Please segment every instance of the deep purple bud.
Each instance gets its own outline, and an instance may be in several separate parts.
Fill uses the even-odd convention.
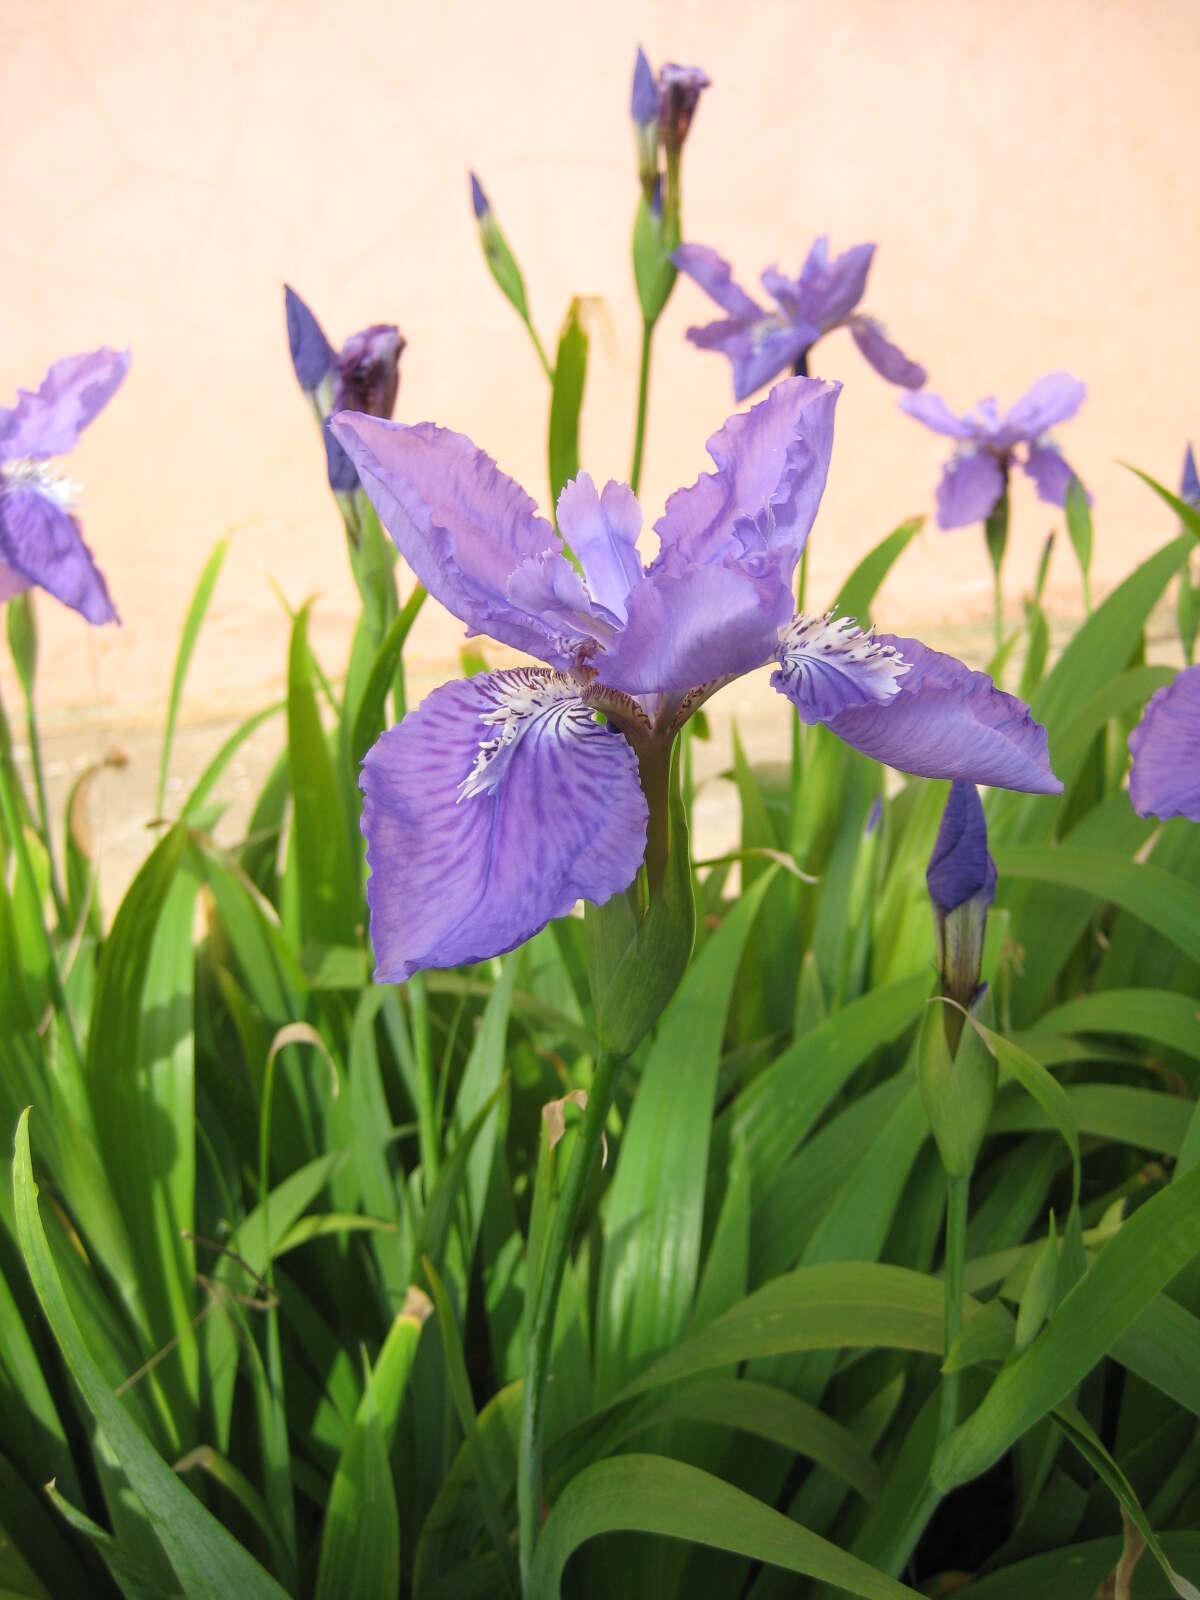
[[[1186,449],[1181,478],[1179,497],[1190,506],[1200,508],[1200,480],[1192,446],[1189,442]]]
[[[933,907],[943,993],[968,1008],[978,992],[988,909],[995,895],[996,870],[988,849],[986,822],[975,784],[962,780],[953,782],[925,878]],[[961,1028],[961,1018],[947,1018],[947,1026],[956,1044]]]
[[[660,131],[663,143],[669,155],[677,156],[686,138],[702,91],[710,85],[710,80],[701,69],[672,63],[663,65],[659,78],[659,107]]]
[[[479,221],[489,214],[491,209],[489,200],[473,170],[470,175],[472,203],[475,217]]]
[[[337,371],[331,413],[350,410],[390,419],[394,410],[399,382],[399,359],[406,342],[395,325],[373,325],[349,337],[337,359]]]
[[[313,394],[335,365],[335,354],[317,320],[300,296],[289,286],[285,285],[285,308],[289,345],[295,373],[301,388],[307,394]]]
[[[657,125],[659,114],[659,92],[652,69],[643,49],[639,45],[634,69],[631,99],[631,115],[634,122],[639,128],[648,125]]]

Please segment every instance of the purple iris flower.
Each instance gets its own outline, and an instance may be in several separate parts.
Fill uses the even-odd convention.
[[[889,341],[879,320],[856,309],[864,295],[875,244],[856,245],[831,261],[827,235],[814,242],[798,277],[791,280],[772,266],[761,275],[762,285],[775,302],[775,310],[766,310],[733,280],[731,265],[707,246],[684,244],[671,255],[677,268],[692,278],[728,315],[721,320],[688,329],[687,338],[699,348],[719,350],[732,364],[735,400],[740,401],[797,364],[807,364],[808,353],[819,338],[838,327],[848,326],[863,356],[887,381],[908,388],[919,388],[926,380],[925,370]]]
[[[399,388],[399,360],[406,342],[395,324],[372,325],[348,338],[339,353],[334,351],[314,314],[290,286],[285,286],[285,309],[290,350],[297,381],[317,410],[325,443],[329,483],[334,492],[352,494],[359,483],[351,463],[325,423],[337,411],[350,410],[391,418]]]
[[[600,492],[585,473],[566,485],[556,506],[561,539],[527,494],[466,437],[428,424],[406,427],[351,413],[331,421],[383,523],[424,586],[467,625],[547,663],[478,675],[437,689],[369,752],[362,771],[372,933],[380,981],[400,982],[421,968],[467,964],[514,948],[583,898],[599,904],[629,886],[641,867],[652,817],[641,778],[661,770],[677,730],[708,696],[740,674],[774,662],[772,682],[809,722],[820,722],[867,755],[919,775],[961,777],[1030,792],[1057,792],[1042,728],[984,675],[911,639],[867,636],[846,619],[795,615],[792,580],[825,487],[839,385],[796,378],[782,383],[748,413],[735,415],[707,442],[716,470],[671,496],[656,526],[658,557],[645,569],[636,547],[643,513],[629,488],[611,481]]]
[[[0,603],[36,584],[96,625],[118,620],[105,581],[84,541],[74,507],[80,488],[51,464],[54,458],[66,455],[120,386],[129,368],[129,353],[103,349],[55,361],[36,392],[20,390],[13,409],[0,408]]]
[[[1172,683],[1157,691],[1147,705],[1141,721],[1131,732],[1128,742],[1132,763],[1129,791],[1132,808],[1140,815],[1168,819],[1181,816],[1200,823],[1200,666],[1191,666],[1180,672]]]
[[[995,400],[989,397],[959,419],[939,396],[928,393],[904,396],[899,407],[934,431],[957,440],[957,448],[945,466],[937,491],[938,524],[944,531],[986,521],[1006,490],[1011,465],[1016,461],[1034,481],[1041,500],[1062,507],[1074,473],[1049,435],[1049,430],[1075,415],[1086,396],[1085,384],[1064,371],[1043,376],[1002,418]]]

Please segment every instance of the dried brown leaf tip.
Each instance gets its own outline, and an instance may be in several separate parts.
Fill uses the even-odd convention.
[[[568,1104],[574,1104],[581,1112],[585,1111],[588,1103],[588,1093],[581,1089],[571,1090],[566,1096],[546,1103],[543,1107],[542,1115],[546,1125],[548,1148],[552,1151],[562,1139],[566,1131],[565,1109]],[[606,1166],[608,1153],[606,1136],[603,1132],[601,1136],[602,1158],[602,1168]]]

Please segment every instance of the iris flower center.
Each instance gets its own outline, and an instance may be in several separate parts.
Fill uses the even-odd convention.
[[[499,699],[494,709],[480,714],[480,722],[496,730],[491,737],[481,738],[472,771],[459,784],[458,802],[496,789],[522,740],[530,736],[563,739],[596,731],[592,708],[582,700],[579,685],[563,674],[516,668],[496,683]]]
[[[0,490],[31,489],[52,500],[64,510],[69,510],[82,492],[82,486],[68,477],[49,461],[20,458],[0,463]]]

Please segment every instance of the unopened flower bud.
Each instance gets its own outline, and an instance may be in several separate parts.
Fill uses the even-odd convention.
[[[961,779],[953,782],[925,878],[933,908],[943,994],[969,1010],[979,988],[988,909],[994,897],[997,873],[987,848],[987,832],[983,809],[975,786]],[[946,1018],[948,1041],[953,1052],[962,1028],[962,1014],[948,1008]]]
[[[639,180],[645,197],[650,199],[658,179],[659,91],[649,61],[639,45],[634,71],[631,99],[631,115],[634,125]]]
[[[661,138],[669,156],[677,156],[686,138],[702,91],[709,86],[711,81],[701,69],[668,62],[661,70],[659,81],[659,114]]]

